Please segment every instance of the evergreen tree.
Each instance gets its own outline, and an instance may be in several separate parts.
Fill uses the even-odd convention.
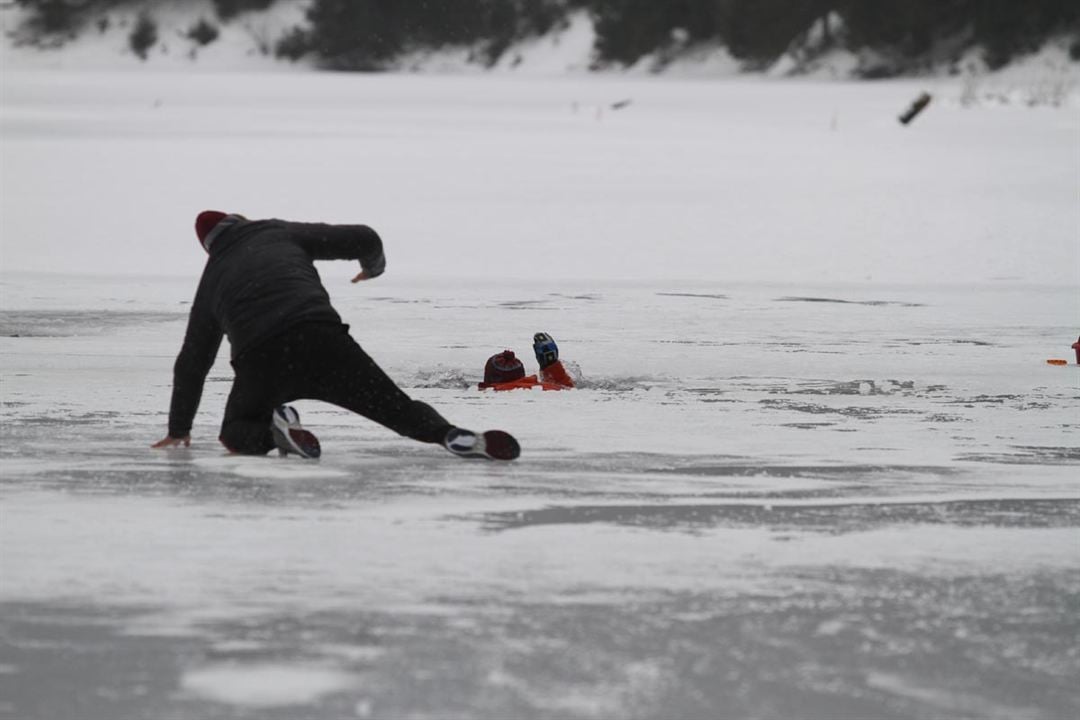
[[[934,58],[935,51],[947,43],[955,52],[966,47],[981,46],[991,67],[1004,64],[1018,53],[1032,50],[1059,32],[1072,35],[1074,53],[1080,57],[1080,2],[1073,0],[779,0],[313,0],[307,14],[310,24],[279,40],[279,48],[293,58],[312,50],[328,68],[379,70],[401,52],[415,47],[472,46],[493,61],[515,40],[549,31],[576,9],[587,9],[595,23],[597,52],[601,60],[631,64],[647,54],[668,50],[684,41],[721,42],[753,68],[773,62],[816,22],[834,12],[844,20],[844,40],[852,51],[870,48],[893,60],[897,72]],[[37,42],[50,37],[73,37],[88,20],[103,20],[110,11],[137,8],[151,14],[153,6],[142,0],[13,0],[31,13],[16,37],[18,42]],[[222,20],[245,11],[268,8],[275,0],[212,0]],[[175,0],[174,5],[196,4],[195,0]],[[208,33],[193,36],[200,42]]]
[[[308,11],[307,16],[312,26],[312,38],[315,51],[333,68],[369,70],[378,69],[384,61],[401,51],[403,41],[398,20],[398,8],[404,4],[391,0],[317,0]]]

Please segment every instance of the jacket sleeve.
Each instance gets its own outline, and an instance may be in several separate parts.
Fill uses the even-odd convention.
[[[370,277],[376,277],[385,271],[385,257],[381,238],[373,229],[365,225],[335,225],[315,223],[295,223],[289,222],[287,226],[307,253],[315,260],[334,260],[349,259],[358,260]]]
[[[189,435],[201,398],[206,377],[216,358],[223,336],[223,328],[213,316],[201,292],[196,293],[182,347],[174,365],[174,381],[169,416],[169,436],[175,439]]]
[[[552,364],[540,371],[540,377],[543,382],[551,383],[562,386],[566,388],[575,388],[575,383],[564,366],[561,360],[557,360]]]

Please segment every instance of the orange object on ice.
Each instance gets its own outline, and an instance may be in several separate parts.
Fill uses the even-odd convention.
[[[497,391],[503,391],[519,389],[531,389],[539,386],[542,390],[560,390],[569,389],[573,387],[572,385],[564,385],[552,382],[547,382],[540,379],[535,375],[530,375],[517,380],[501,383],[479,383],[480,389],[491,389]]]
[[[484,381],[478,384],[479,389],[492,389],[498,391],[539,388],[546,390],[559,390],[575,388],[575,383],[557,356],[557,348],[549,336],[543,333],[538,333],[534,344],[541,366],[539,374],[526,376],[523,365],[511,350],[506,350],[490,357],[485,366]]]
[[[540,380],[546,385],[557,385],[561,389],[575,388],[575,383],[566,370],[561,361],[557,361],[540,371]]]
[[[1054,365],[1063,366],[1068,364],[1068,361],[1064,359],[1048,359],[1046,362],[1049,364]]]
[[[539,376],[535,375],[524,376],[524,370],[519,361],[514,359],[520,369],[520,376],[512,369],[509,378],[507,374],[491,373],[485,372],[485,381],[478,384],[479,389],[491,389],[497,391],[502,391],[518,389],[530,389],[538,387],[544,390],[557,390],[570,389],[574,387],[574,383],[560,361],[556,362],[540,372]],[[511,351],[506,351],[489,359],[488,364],[492,366],[492,361],[509,353],[513,356]]]

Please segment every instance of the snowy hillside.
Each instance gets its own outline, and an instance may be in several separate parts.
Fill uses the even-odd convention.
[[[179,6],[166,2],[114,7],[72,37],[51,37],[47,43],[29,43],[23,24],[29,13],[13,4],[0,5],[0,64],[9,69],[113,70],[131,69],[221,71],[293,71],[314,69],[316,61],[310,54],[294,62],[275,56],[275,46],[293,30],[307,26],[308,0],[278,0],[265,10],[244,12],[226,21],[219,20],[212,0],[195,0]],[[473,46],[409,51],[396,59],[390,68],[405,72],[477,74],[563,75],[597,71],[595,42],[598,38],[589,14],[579,9],[543,36],[516,41],[489,66]],[[1080,63],[1070,58],[1070,38],[1063,37],[1050,41],[1037,53],[1018,56],[1006,67],[990,73],[978,49],[971,50],[958,62],[940,65],[938,75],[962,75],[978,86],[981,97],[1023,102],[1036,92],[1047,102],[1059,102],[1080,88]],[[678,77],[723,78],[745,74],[747,68],[724,47],[713,43],[676,43],[673,47],[646,55],[629,65],[605,63],[600,71],[608,74],[661,75]],[[814,26],[804,39],[759,74],[773,78],[793,75],[818,79],[849,79],[870,56],[836,48],[819,52],[820,31]],[[132,48],[131,37],[141,12],[154,21],[157,37],[141,59]],[[195,38],[200,22],[210,25],[216,33],[205,45]]]
[[[176,7],[168,2],[151,4],[152,17],[157,26],[157,41],[142,60],[131,49],[130,38],[142,7],[120,7],[109,10],[101,22],[92,24],[73,38],[58,38],[56,47],[41,47],[18,42],[24,37],[18,33],[28,12],[12,5],[0,6],[0,29],[2,33],[0,62],[7,69],[99,70],[149,69],[160,70],[229,70],[234,71],[287,70],[294,67],[293,63],[276,59],[272,52],[273,44],[288,30],[303,22],[306,2],[295,0],[282,0],[264,12],[246,12],[226,23],[218,20],[211,0]],[[204,45],[188,36],[201,20],[214,25],[219,34],[213,41]]]

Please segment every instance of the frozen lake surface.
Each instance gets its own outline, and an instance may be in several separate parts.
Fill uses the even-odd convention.
[[[597,79],[543,80],[274,75],[28,73],[4,70],[0,211],[0,716],[24,719],[522,717],[1066,718],[1080,715],[1080,442],[1080,367],[1052,366],[1079,334],[1076,109],[960,106],[958,86],[933,87],[936,103],[909,129],[894,118],[924,84],[707,83]],[[388,274],[354,287],[348,264],[320,264],[323,280],[357,340],[403,387],[467,428],[505,427],[521,439],[524,455],[514,464],[466,462],[323,404],[297,403],[324,446],[322,460],[229,457],[215,440],[232,374],[224,353],[210,374],[190,449],[151,451],[164,432],[173,365],[202,260],[190,224],[205,207],[293,219],[372,223],[386,237]],[[547,330],[585,379],[574,392],[482,393],[475,389],[487,356],[511,347],[532,367],[530,338]]]
[[[465,462],[327,406],[301,402],[301,414],[324,442],[322,460],[229,457],[214,440],[231,376],[224,356],[212,372],[190,449],[161,452],[147,448],[162,432],[188,283],[66,279],[48,291],[56,307],[41,302],[42,277],[5,279],[0,350],[4,368],[1,693],[13,717],[702,717],[1066,717],[1080,712],[1077,600],[1080,595],[1077,368],[1046,365],[1069,337],[1062,312],[1033,325],[1029,318],[1076,301],[1072,289],[996,287],[922,288],[471,284],[377,281],[357,289],[341,278],[335,300],[362,343],[410,391],[468,427],[505,427],[520,436],[524,456],[513,464]],[[531,333],[549,329],[586,378],[573,392],[482,393],[473,386],[488,355],[508,346],[527,356]]]

